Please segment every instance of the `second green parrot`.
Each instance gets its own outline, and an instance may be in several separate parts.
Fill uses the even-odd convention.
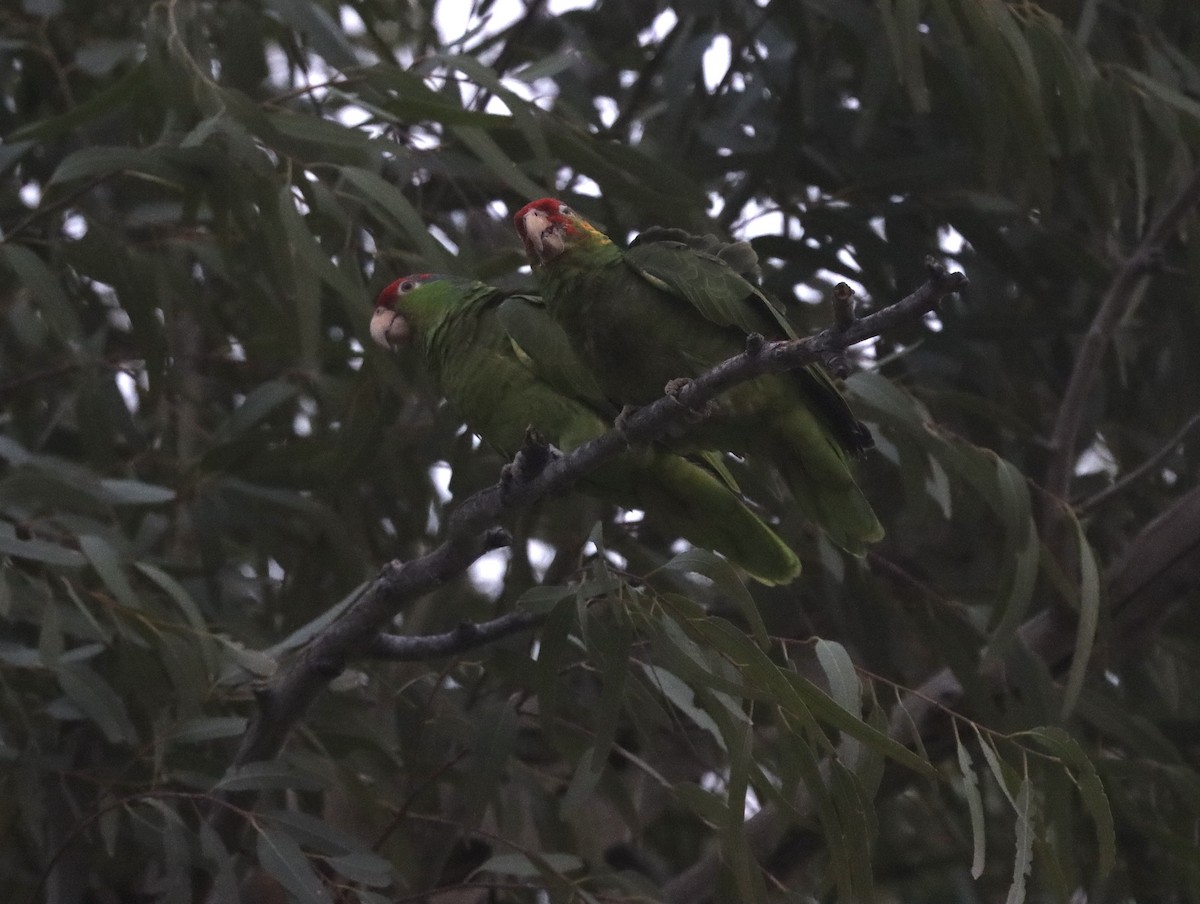
[[[694,377],[744,350],[748,334],[757,333],[768,339],[796,338],[781,308],[757,287],[757,256],[747,242],[724,243],[712,236],[693,236],[676,229],[647,229],[624,251],[563,202],[548,198],[529,203],[517,213],[514,221],[548,309],[613,404],[639,406],[655,400],[677,379]],[[828,374],[816,364],[789,373],[760,376],[732,388],[717,399],[716,412],[693,431],[698,445],[735,452],[772,465],[782,476],[797,503],[835,543],[858,555],[883,534],[881,525],[852,477],[850,457],[872,445],[870,433],[855,417]]]
[[[565,452],[610,430],[612,421],[600,391],[536,296],[509,293],[476,281],[431,273],[398,278],[379,294],[370,326],[371,337],[386,348],[412,342],[420,349],[444,397],[473,430],[505,457],[513,457],[523,444],[528,426],[534,427]],[[789,583],[801,570],[798,558],[776,533],[744,504],[739,495],[711,469],[656,446],[636,447],[594,469],[579,483],[582,489],[616,505],[643,510],[692,543],[719,552],[764,584]]]

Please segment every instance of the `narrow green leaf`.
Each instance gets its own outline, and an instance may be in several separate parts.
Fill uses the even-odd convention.
[[[353,835],[315,816],[294,809],[280,809],[267,812],[262,815],[273,824],[283,829],[304,847],[328,855],[342,855],[356,852],[370,853],[368,846]],[[383,868],[387,868],[387,861],[377,857]]]
[[[44,667],[53,669],[58,667],[63,657],[65,645],[62,630],[60,609],[57,600],[49,599],[44,604],[41,618],[37,654],[38,660]]]
[[[1200,120],[1200,103],[1145,73],[1127,66],[1113,65],[1112,68],[1121,72],[1141,90],[1178,111],[1183,113],[1196,120]]]
[[[842,708],[855,717],[860,717],[862,713],[862,685],[849,654],[840,643],[819,638],[814,648],[820,665],[829,681],[832,697]]]
[[[0,175],[6,172],[10,167],[14,165],[32,148],[37,144],[32,141],[22,141],[20,142],[7,142],[0,146]]]
[[[732,874],[741,901],[759,901],[767,899],[761,872],[751,851],[744,828],[746,803],[753,748],[753,726],[749,721],[737,722],[723,715],[729,753],[726,812],[721,839],[723,857]]]
[[[659,691],[678,709],[698,727],[709,733],[721,748],[725,750],[726,742],[717,724],[709,714],[696,704],[696,694],[681,678],[660,667],[646,663],[639,663],[654,688]]]
[[[82,332],[81,322],[59,279],[39,256],[24,246],[16,244],[2,244],[0,248],[0,260],[30,293],[33,305],[50,331],[62,341],[78,341]]]
[[[58,116],[45,119],[36,119],[6,137],[6,143],[27,140],[47,142],[99,117],[128,107],[150,76],[150,67],[143,63],[133,67],[116,81],[77,104]]]
[[[1016,801],[1010,789],[1006,772],[997,752],[991,742],[976,727],[976,734],[986,761],[993,774],[999,788],[1012,806],[1016,809]]]
[[[324,8],[311,0],[269,0],[268,5],[299,34],[305,36],[313,49],[331,66],[343,70],[356,67],[359,63],[355,48],[346,37],[342,29]]]
[[[517,719],[512,707],[503,702],[488,709],[478,708],[472,715],[473,734],[470,740],[471,751],[464,768],[467,778],[459,789],[465,804],[457,820],[465,827],[475,829],[483,819],[488,808],[496,799],[517,743],[518,727]]]
[[[162,844],[162,865],[165,892],[157,898],[165,904],[189,904],[192,899],[188,874],[191,863],[189,839],[185,838],[185,832],[190,835],[177,812],[164,801],[151,798],[143,803],[159,813],[162,822],[157,835]]]
[[[1090,544],[1078,519],[1070,512],[1070,520],[1075,529],[1077,550],[1080,566],[1079,615],[1074,650],[1064,687],[1060,719],[1066,722],[1077,703],[1086,677],[1099,622],[1101,598],[1099,570]]]
[[[348,853],[327,858],[326,863],[341,875],[352,881],[379,888],[388,886],[395,878],[394,868],[388,860],[366,849],[359,849]]]
[[[695,814],[712,826],[719,826],[723,824],[727,816],[727,809],[724,801],[717,795],[691,782],[682,782],[674,786],[673,793],[680,802]]]
[[[929,113],[931,108],[929,92],[925,77],[923,62],[921,58],[921,35],[919,28],[921,21],[921,0],[895,0],[896,10],[896,26],[900,58],[897,70],[908,92],[909,98],[915,112],[922,114]]]
[[[1016,812],[1014,869],[1012,882],[1006,900],[1006,904],[1023,904],[1026,897],[1026,881],[1032,867],[1033,842],[1035,835],[1033,821],[1032,783],[1026,775],[1021,782],[1014,805]]]
[[[576,588],[556,585],[552,586],[539,585],[531,588],[523,593],[518,599],[516,605],[516,609],[537,613],[548,612],[563,600],[574,595]]]
[[[986,864],[986,840],[983,801],[971,756],[955,731],[955,736],[959,766],[963,781],[963,791],[968,806],[973,840],[973,854],[971,874],[974,879],[980,879]]]
[[[116,801],[107,795],[102,795],[98,803],[99,809],[96,816],[98,830],[105,853],[109,858],[114,857],[122,820],[125,813],[124,806],[118,805]]]
[[[108,147],[92,147],[77,151],[62,161],[47,184],[47,192],[78,182],[105,177],[119,173],[127,173],[170,185],[180,187],[185,180],[182,172],[168,161],[167,155],[158,150],[121,146]]]
[[[133,567],[162,589],[182,612],[189,626],[199,634],[207,636],[208,632],[207,624],[197,605],[183,586],[170,575],[157,566],[147,562],[136,562]]]
[[[997,509],[1004,523],[1007,537],[1007,547],[1014,561],[1005,568],[1011,575],[1006,596],[997,609],[999,618],[982,656],[986,658],[1001,656],[1014,637],[1032,601],[1040,555],[1040,543],[1032,517],[1032,508],[1027,485],[1023,476],[1012,464],[995,456],[995,489],[998,494]]]
[[[267,828],[259,832],[256,848],[260,865],[278,881],[296,899],[303,904],[332,904],[332,898],[297,842],[282,830]]]
[[[78,538],[81,550],[106,587],[121,606],[133,610],[144,609],[129,580],[119,556],[114,548],[101,537],[93,535],[85,535]]]
[[[982,6],[1010,49],[1017,63],[1029,99],[1037,101],[1037,110],[1040,115],[1040,76],[1032,51],[1012,9],[1004,2],[984,2]]]
[[[492,175],[522,196],[529,198],[535,198],[545,194],[544,189],[530,179],[502,149],[492,137],[480,129],[466,126],[456,126],[451,128],[456,137],[476,155],[488,168]]]
[[[275,150],[302,159],[315,159],[323,162],[370,166],[375,165],[387,145],[363,132],[311,114],[295,112],[287,109],[276,109],[265,114],[259,109],[256,116],[243,118],[239,117],[239,121]]]
[[[682,574],[695,573],[710,579],[718,589],[734,602],[750,626],[757,640],[764,646],[769,645],[769,637],[760,612],[736,569],[725,559],[708,550],[693,547],[675,556],[660,568],[665,571],[672,571]]]
[[[875,750],[924,775],[934,775],[936,771],[928,762],[860,718],[852,715],[812,682],[797,673],[781,669],[769,660],[766,655],[742,633],[721,619],[710,618],[695,622],[692,626],[707,644],[721,650],[735,662],[752,665],[754,674],[763,678],[767,695],[785,710],[803,718],[809,712],[819,720],[844,732]]]
[[[475,872],[488,872],[525,878],[537,878],[542,872],[529,856],[523,853],[508,853],[493,856],[483,863]],[[557,872],[564,873],[583,869],[585,864],[579,857],[572,854],[562,854],[550,853],[537,855],[540,860]]]
[[[250,392],[242,403],[217,431],[218,441],[228,441],[238,438],[281,406],[292,400],[297,394],[297,388],[291,381],[277,379],[263,383]]]
[[[97,725],[111,743],[133,745],[138,742],[138,733],[130,717],[123,700],[100,675],[88,666],[82,664],[60,665],[54,671],[59,684],[65,694],[85,716]]]
[[[421,258],[423,269],[446,272],[454,272],[455,268],[454,258],[444,246],[431,235],[423,218],[416,208],[400,189],[375,173],[359,167],[345,166],[339,170],[346,182],[355,189],[358,195],[378,219],[409,238]]]
[[[112,479],[106,478],[100,480],[101,488],[114,504],[145,505],[155,505],[173,501],[176,497],[175,491],[169,488],[131,479]]]
[[[1101,878],[1107,876],[1115,866],[1116,852],[1115,826],[1111,807],[1102,782],[1094,764],[1074,737],[1058,726],[1044,726],[1023,733],[1038,741],[1063,760],[1066,766],[1071,767],[1070,774],[1079,791],[1084,805],[1095,826],[1099,858],[1099,872]]]
[[[236,877],[231,856],[215,830],[207,820],[200,820],[198,829],[201,851],[210,868],[209,874],[212,878],[210,896],[213,901],[235,902],[239,900]]]
[[[284,230],[288,260],[286,265],[293,276],[292,283],[290,316],[293,320],[291,326],[298,344],[298,362],[302,367],[316,368],[320,338],[320,283],[315,262],[326,257],[326,253],[309,230],[307,223],[298,210],[291,185],[285,185],[280,190],[278,198],[279,218]]]
[[[938,505],[945,519],[950,520],[952,516],[952,496],[950,483],[948,475],[941,462],[932,456],[928,456],[927,461],[930,473],[926,480],[926,489],[929,495]]]
[[[366,84],[388,93],[388,99],[377,101],[389,114],[383,118],[407,123],[429,121],[445,125],[465,125],[491,130],[515,128],[511,116],[467,110],[444,95],[430,88],[421,77],[391,65],[381,65],[362,70],[360,76]]]
[[[847,887],[848,893],[841,899],[869,904],[874,901],[872,846],[878,828],[873,807],[865,795],[856,775],[845,764],[835,760],[830,763],[831,796],[839,816],[845,851],[841,871],[844,881],[838,887]]]
[[[279,666],[277,660],[264,652],[249,649],[237,642],[218,635],[217,638],[237,666],[259,677],[269,677],[273,675]]]
[[[1085,807],[1093,821],[1096,830],[1099,861],[1098,866],[1099,878],[1106,878],[1115,867],[1116,853],[1116,838],[1114,821],[1110,804],[1102,782],[1093,765],[1088,761],[1086,768],[1074,775]]]
[[[0,458],[15,466],[26,464],[33,461],[35,457],[13,438],[6,436],[0,436]]]
[[[13,525],[5,521],[0,521],[0,554],[44,563],[50,565],[73,567],[82,567],[88,561],[81,553],[57,544],[31,537],[27,538],[18,537]]]
[[[543,172],[549,177],[552,172],[551,154],[541,124],[544,120],[544,114],[537,106],[521,98],[505,85],[496,72],[472,56],[442,54],[433,58],[461,71],[472,81],[503,102],[512,114],[512,121],[518,128],[535,155]]]
[[[308,773],[302,773],[282,763],[274,761],[260,761],[246,764],[228,771],[217,784],[216,788],[229,791],[240,790],[293,789],[300,790],[322,790],[326,783],[318,776]]]
[[[179,723],[170,729],[169,740],[173,743],[187,744],[205,742],[211,740],[236,736],[244,734],[248,721],[245,717],[204,717],[189,719]]]
[[[615,741],[621,715],[626,702],[626,692],[633,639],[633,633],[628,624],[622,621],[604,620],[604,631],[589,630],[587,636],[588,649],[601,671],[601,685],[599,699],[594,707],[592,723],[594,738],[590,759],[590,769],[596,773],[601,772]]]
[[[67,594],[75,608],[88,625],[94,630],[93,638],[107,646],[113,633],[102,626],[93,612],[91,607],[85,603],[75,588],[74,584],[68,583],[65,588]],[[68,660],[68,656],[64,656],[64,660]],[[78,648],[70,653],[76,653]],[[77,625],[76,631],[80,630]]]

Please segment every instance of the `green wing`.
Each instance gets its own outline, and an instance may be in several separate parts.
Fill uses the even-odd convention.
[[[636,238],[625,253],[625,261],[639,275],[657,287],[689,302],[709,321],[723,327],[736,327],[744,333],[758,332],[769,337],[795,338],[796,334],[778,304],[762,293],[752,281],[758,274],[757,257],[747,242],[724,243],[712,236],[693,236],[676,229],[651,229]]]
[[[541,298],[533,295],[515,294],[506,298],[497,309],[498,319],[506,331],[514,354],[531,372],[563,394],[584,402],[610,419],[616,416],[617,408],[608,402],[595,379],[574,351],[564,331],[550,316]],[[688,457],[710,470],[732,491],[741,492],[738,484],[719,451],[698,451]]]
[[[722,326],[736,326],[744,332],[758,332],[770,338],[797,337],[778,304],[755,287],[760,273],[756,253],[747,242],[723,242],[712,235],[694,236],[678,229],[654,228],[639,235],[625,255],[629,265],[656,286],[689,301],[709,320]],[[808,402],[842,447],[854,455],[874,445],[869,432],[856,418],[827,372],[819,366],[810,365],[794,371],[792,376]]]
[[[512,294],[499,305],[497,313],[500,323],[506,331],[516,357],[538,377],[563,394],[584,401],[610,417],[615,416],[616,410],[606,399],[596,380],[574,351],[563,329],[551,318],[540,297],[522,294]]]

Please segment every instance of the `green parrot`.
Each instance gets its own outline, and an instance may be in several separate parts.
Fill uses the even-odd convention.
[[[561,201],[547,198],[529,203],[516,214],[515,223],[547,307],[611,403],[640,406],[659,398],[679,379],[693,377],[744,350],[748,333],[758,333],[769,339],[796,338],[780,306],[758,289],[758,257],[747,242],[724,243],[712,236],[696,237],[676,229],[652,229],[643,233],[624,251]],[[825,369],[814,364],[789,373],[759,376],[719,396],[714,413],[692,432],[700,446],[729,451],[774,465],[801,508],[838,545],[859,556],[884,530],[853,478],[850,459],[874,445],[868,429],[857,420]]]
[[[527,426],[532,426],[565,452],[610,430],[612,409],[537,296],[506,292],[476,281],[437,274],[419,274],[395,280],[379,294],[370,326],[371,337],[386,348],[415,341],[445,398],[471,428],[502,455],[512,458],[524,443]],[[800,571],[800,560],[769,526],[751,511],[720,473],[660,447],[635,447],[591,471],[579,484],[582,490],[617,505],[644,510],[649,518],[658,518],[690,543],[719,552],[765,585],[791,582]]]

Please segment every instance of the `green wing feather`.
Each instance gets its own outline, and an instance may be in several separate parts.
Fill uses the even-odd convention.
[[[539,377],[560,391],[581,399],[611,419],[619,412],[607,399],[595,378],[576,353],[562,328],[551,318],[541,297],[527,294],[514,294],[504,299],[497,308],[497,314],[508,335],[517,358]],[[688,456],[710,470],[733,492],[740,493],[739,485],[720,452],[700,450]]]
[[[683,240],[689,236],[680,230],[660,230],[643,232],[624,254],[627,264],[645,279],[661,289],[688,301],[710,322],[723,327],[736,327],[744,333],[756,332],[769,336],[797,338],[782,309],[746,278],[750,273],[758,274],[757,257],[748,243],[723,244],[713,236],[698,237],[691,243]],[[752,269],[747,267],[747,253],[752,256]]]
[[[497,315],[511,342],[515,354],[535,375],[559,391],[585,401],[600,411],[615,416],[616,410],[606,398],[595,378],[576,353],[562,328],[550,316],[540,296],[525,294],[512,294],[502,300],[497,307]]]

